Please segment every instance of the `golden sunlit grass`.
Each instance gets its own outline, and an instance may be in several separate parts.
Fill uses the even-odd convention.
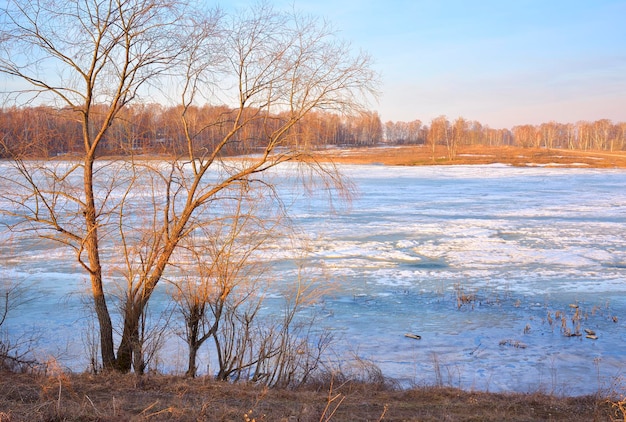
[[[445,147],[438,146],[434,154],[429,146],[410,146],[361,148],[338,150],[330,150],[325,153],[337,163],[354,164],[377,164],[410,166],[415,165],[457,165],[502,163],[517,166],[538,166],[594,168],[626,168],[626,151],[611,152],[603,151],[577,151],[557,149],[544,149],[509,147],[493,147],[478,145],[459,147],[455,158],[451,160]]]

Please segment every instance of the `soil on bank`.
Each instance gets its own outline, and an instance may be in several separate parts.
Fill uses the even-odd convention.
[[[556,149],[521,148],[508,146],[498,147],[482,146],[465,146],[459,147],[454,156],[450,157],[449,151],[445,147],[439,146],[433,151],[430,146],[410,146],[332,149],[324,151],[323,155],[335,162],[349,164],[376,164],[409,166],[422,165],[457,165],[490,164],[500,163],[516,166],[540,166],[590,168],[626,168],[626,151],[583,151]]]
[[[65,374],[40,375],[5,373],[0,372],[0,421],[136,421],[151,420],[202,421],[444,421],[561,421],[578,422],[622,420],[624,416],[618,405],[598,396],[570,397],[557,397],[543,393],[521,394],[500,394],[481,392],[469,392],[443,387],[423,387],[406,390],[394,389],[380,382],[363,383],[349,382],[322,383],[297,390],[269,389],[252,385],[217,382],[207,378],[187,379],[180,377],[160,375],[146,375],[142,376],[111,374],[90,375],[86,374],[69,375]]]

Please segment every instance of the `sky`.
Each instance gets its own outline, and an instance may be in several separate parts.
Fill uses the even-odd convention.
[[[438,116],[445,115],[452,121],[458,117],[478,121],[493,128],[510,128],[516,125],[554,121],[565,123],[606,118],[616,122],[626,121],[626,1],[607,0],[274,0],[275,8],[291,8],[326,19],[334,26],[341,38],[348,40],[356,51],[363,50],[372,55],[375,69],[382,75],[381,96],[371,107],[379,113],[383,122],[420,120],[425,123]]]

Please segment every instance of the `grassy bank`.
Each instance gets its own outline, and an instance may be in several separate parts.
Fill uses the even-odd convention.
[[[408,146],[361,148],[334,150],[327,151],[326,155],[338,163],[353,164],[377,164],[410,166],[415,165],[462,165],[502,163],[517,166],[540,166],[588,168],[626,168],[626,151],[609,152],[605,151],[584,151],[553,149],[546,149],[507,147],[493,147],[478,145],[474,146],[460,146],[456,152],[455,156],[451,158],[448,150],[442,146],[438,146],[434,151],[428,146]]]
[[[624,420],[624,415],[617,404],[601,396],[559,397],[541,393],[523,394],[499,394],[483,392],[470,392],[444,387],[424,387],[402,390],[393,388],[383,382],[319,382],[297,390],[269,389],[252,385],[217,382],[207,378],[189,379],[174,376],[154,375],[137,376],[113,374],[88,375],[0,373],[0,421],[141,421],[145,420],[210,421],[486,421],[597,421]]]

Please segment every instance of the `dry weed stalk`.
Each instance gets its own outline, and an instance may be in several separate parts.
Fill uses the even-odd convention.
[[[169,413],[172,417],[174,412],[174,408],[170,406],[160,410],[150,413],[146,413],[160,403],[158,399],[150,405],[141,412],[139,416],[140,416],[145,419],[146,419],[166,413]]]
[[[62,402],[62,398],[64,387],[66,391],[72,392],[70,376],[62,369],[58,361],[53,357],[44,363],[44,382],[41,386],[42,396],[51,402],[55,402],[56,415],[61,418]]]
[[[92,407],[95,413],[95,415],[99,417],[100,416],[100,412],[99,411],[92,400],[91,399],[86,393],[84,397],[85,397]]]
[[[324,409],[320,418],[320,422],[324,421],[329,422],[338,409],[344,400],[345,400],[346,396],[340,393],[335,394],[333,391],[334,379],[331,378],[327,399],[326,405]],[[335,402],[338,400],[337,404]],[[330,413],[327,415],[328,411]]]
[[[442,387],[443,385],[443,380],[440,366],[439,359],[437,354],[433,352],[432,357],[435,375],[436,377],[436,386],[438,387]]]
[[[384,420],[385,415],[387,412],[389,408],[389,405],[385,403],[382,414],[381,415],[378,420],[379,422],[383,420]]]
[[[457,309],[460,309],[464,305],[471,305],[471,309],[474,309],[474,304],[476,300],[476,293],[465,293],[463,289],[459,283],[455,284],[455,289],[457,304]]]
[[[256,422],[256,418],[252,416],[254,415],[254,410],[263,400],[267,395],[269,391],[269,387],[266,385],[264,385],[261,391],[257,396],[254,404],[244,415],[244,422]],[[261,415],[261,420],[265,420],[266,415]]]

